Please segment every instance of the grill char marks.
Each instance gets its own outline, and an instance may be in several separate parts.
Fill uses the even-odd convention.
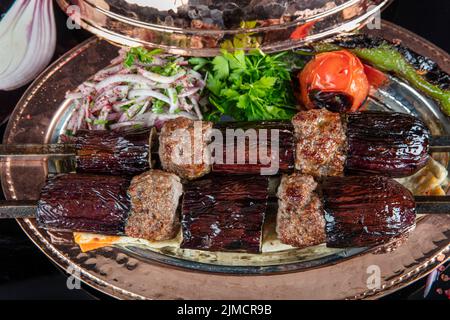
[[[320,244],[325,242],[325,222],[323,214],[321,199],[316,192],[317,184],[311,176],[303,175],[295,173],[295,174],[283,176],[277,193],[279,206],[277,217],[277,224],[276,229],[278,237],[282,243],[301,248]]]
[[[304,174],[311,175],[316,177],[327,176],[339,176],[343,175],[346,150],[346,144],[345,125],[341,119],[340,114],[334,113],[324,109],[319,109],[300,112],[294,117],[292,121],[295,130],[296,152],[295,168]]]
[[[177,174],[180,178],[187,179],[193,179],[201,177],[210,172],[211,166],[209,163],[209,148],[206,146],[209,145],[212,126],[212,123],[207,121],[195,121],[182,117],[177,117],[179,118],[168,120],[162,127],[159,139],[159,156],[163,169],[169,172]]]
[[[371,246],[388,242],[394,238],[406,236],[408,231],[415,226],[415,202],[411,192],[391,178],[372,176],[373,177],[348,177],[340,178],[334,177],[326,178],[322,185],[323,202],[326,224],[327,246],[342,248],[349,247],[360,247]]]
[[[179,215],[177,210],[182,192],[182,185],[179,178],[176,175],[158,170],[151,170],[133,178],[128,191],[131,199],[132,209],[126,225],[125,233],[130,237],[141,238],[151,241],[167,240],[175,237],[179,229]]]
[[[42,190],[37,210],[37,221],[40,227],[47,229],[63,231],[79,231],[119,235],[123,234],[127,217],[130,209],[130,200],[127,194],[127,190],[129,185],[129,179],[116,176],[102,176],[83,174],[61,174],[49,180]]]
[[[268,178],[260,176],[242,176],[226,177],[214,176],[191,182],[186,185],[182,208],[182,225],[183,239],[181,248],[215,251],[230,251],[254,253],[259,253],[261,248],[262,228],[267,208],[268,194]]]
[[[294,166],[294,156],[295,144],[292,124],[285,122],[227,122],[220,124],[216,124],[215,128],[221,131],[224,140],[222,163],[213,163],[212,172],[219,173],[246,174],[260,174],[262,168],[269,168],[274,162],[278,162],[279,168],[279,172],[287,172],[293,170]],[[227,136],[227,129],[236,130],[240,129],[244,132],[250,130],[256,134],[257,140],[253,139],[250,144],[248,137],[245,141],[244,163],[242,164],[237,162],[237,138],[230,142]],[[278,144],[273,146],[275,153],[278,147],[278,157],[271,153],[272,147],[271,141],[273,132],[272,130],[278,130],[278,139],[274,136],[274,140]],[[266,130],[267,143],[261,145],[266,146],[267,150],[264,154],[260,148],[262,141],[258,138],[265,137],[262,130]],[[227,157],[227,149],[233,150],[234,161],[231,163],[226,162]],[[271,160],[269,164],[261,162],[260,151],[266,160]],[[233,155],[228,155],[231,159]]]
[[[144,172],[150,168],[150,150],[152,142],[154,138],[154,130],[150,129],[141,129],[136,131],[120,132],[101,130],[81,130],[77,132],[76,136],[70,138],[77,151],[76,159],[77,167],[77,172],[84,173],[106,173],[114,175],[134,175]]]
[[[423,167],[424,167],[429,158],[429,140],[430,134],[424,123],[417,118],[406,114],[394,113],[390,113],[387,117],[386,113],[376,112],[365,112],[361,113],[347,114],[347,131],[348,151],[345,165],[346,173],[351,174],[382,174],[388,176],[397,177],[408,176],[413,174]]]

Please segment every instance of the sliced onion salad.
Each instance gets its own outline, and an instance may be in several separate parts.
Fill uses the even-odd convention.
[[[87,81],[82,84],[74,91],[66,93],[66,98],[73,101],[74,110],[66,128],[67,134],[75,134],[78,129],[101,130],[114,130],[138,127],[161,126],[166,120],[182,116],[192,119],[203,119],[199,105],[200,95],[205,86],[205,80],[202,75],[190,68],[188,61],[182,57],[164,54],[156,50],[151,51],[141,48],[133,48],[127,51],[122,49],[118,57],[113,60],[111,65],[97,73]]]

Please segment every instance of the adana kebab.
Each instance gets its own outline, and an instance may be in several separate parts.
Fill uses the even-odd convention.
[[[397,113],[369,112],[343,114],[333,113],[323,109],[300,112],[289,122],[250,122],[246,123],[230,122],[215,124],[205,121],[195,121],[185,118],[178,118],[165,122],[158,137],[153,129],[144,129],[128,132],[100,131],[79,131],[74,137],[70,137],[69,145],[1,145],[0,156],[10,156],[43,154],[59,156],[70,155],[76,157],[76,171],[80,173],[104,173],[118,175],[134,175],[152,168],[152,161],[159,158],[162,169],[189,180],[198,178],[210,172],[233,174],[261,174],[261,169],[272,166],[261,160],[261,145],[267,146],[263,153],[272,161],[278,161],[279,172],[284,173],[294,170],[317,177],[326,176],[341,176],[345,174],[360,175],[382,175],[394,177],[402,177],[411,175],[423,167],[429,158],[429,151],[442,151],[448,149],[446,137],[431,140],[429,131],[422,121],[410,115]],[[222,157],[218,157],[216,149],[212,165],[203,159],[189,161],[180,164],[173,155],[182,154],[182,140],[189,139],[188,146],[197,145],[201,152],[211,146],[211,132],[213,128],[219,130],[225,138],[229,129],[255,130],[257,138],[262,128],[268,131],[261,141],[250,142],[244,137],[245,149],[241,162],[236,161],[239,145],[233,135],[231,141],[224,138]],[[278,157],[271,153],[272,129],[277,129]],[[252,161],[251,151],[255,155],[260,155]],[[200,134],[195,134],[196,128],[200,128]],[[230,150],[234,151],[232,155],[226,154]],[[226,161],[229,155],[232,161]]]
[[[183,238],[181,248],[218,251],[233,251],[255,253],[261,252],[262,229],[269,203],[269,178],[261,176],[209,176],[184,185],[184,196],[180,207],[179,203],[183,193],[183,187],[177,175],[158,170],[150,170],[130,180],[124,177],[81,174],[61,174],[51,178],[43,188],[36,208],[36,203],[2,202],[0,217],[36,217],[39,226],[46,229],[61,231],[77,231],[116,235],[122,235],[154,241],[171,239],[177,235],[181,224]],[[393,239],[403,238],[414,228],[416,213],[437,213],[448,214],[450,205],[448,197],[422,198],[415,199],[409,191],[394,180],[386,177],[373,176],[367,177],[327,177],[318,185],[311,176],[295,173],[291,175],[284,175],[278,188],[277,235],[283,243],[302,248],[326,242],[329,247],[364,247],[388,242]]]

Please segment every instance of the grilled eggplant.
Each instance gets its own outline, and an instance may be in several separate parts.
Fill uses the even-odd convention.
[[[422,121],[415,117],[406,114],[392,113],[387,118],[386,113],[378,112],[365,112],[363,113],[355,113],[346,115],[347,123],[347,142],[348,148],[345,169],[346,173],[351,174],[382,174],[386,176],[396,177],[400,177],[412,175],[420,169],[425,166],[429,158],[429,143],[430,135],[429,131]]]
[[[215,161],[211,170],[216,173],[249,174],[261,174],[261,169],[269,169],[276,162],[278,167],[278,171],[272,173],[293,171],[294,165],[294,156],[295,144],[292,124],[285,122],[270,122],[227,122],[215,125],[215,128],[220,130],[223,138],[227,140],[223,142],[222,155],[218,155],[218,150],[213,154]],[[241,159],[238,159],[238,149],[243,151]],[[235,135],[243,138],[239,143],[239,138],[235,138]],[[278,144],[272,148],[272,141]],[[252,140],[246,138],[254,136]],[[273,154],[271,150],[276,150]],[[226,160],[231,159],[231,161]]]
[[[255,127],[257,136],[260,129],[278,129],[280,137],[279,148],[279,162],[280,172],[285,173],[291,171],[294,166],[300,172],[318,177],[325,176],[340,176],[345,173],[351,175],[384,175],[394,177],[402,177],[411,175],[424,167],[429,159],[429,150],[430,132],[424,123],[419,119],[411,115],[399,113],[371,112],[352,113],[339,115],[324,109],[299,112],[293,119],[291,123],[276,122],[250,123],[227,123],[217,126],[226,137],[226,129],[240,128],[244,130]],[[230,142],[227,138],[227,142],[223,148],[224,160],[228,149],[233,151],[234,160],[232,164],[214,162],[213,171],[217,173],[250,174],[259,174],[265,166],[261,164],[260,159],[251,165],[249,150],[254,151],[253,155],[259,154],[258,146],[251,145],[246,141],[243,163],[236,163],[236,140]],[[270,145],[269,137],[266,144]]]
[[[333,113],[325,109],[314,109],[300,112],[289,122],[230,122],[218,124],[213,128],[211,123],[180,118],[169,121],[164,125],[159,138],[159,157],[163,169],[189,180],[199,178],[211,171],[223,174],[256,174],[271,175],[279,173],[289,173],[295,169],[302,173],[317,176],[340,176],[344,174],[375,174],[396,177],[403,177],[413,174],[424,166],[428,159],[430,133],[423,122],[416,118],[407,114],[375,112],[344,114]],[[77,172],[84,173],[107,173],[115,175],[134,175],[148,170],[151,165],[151,150],[156,150],[153,140],[156,136],[152,129],[126,132],[96,131],[80,131],[69,142],[74,144],[76,150]]]
[[[400,238],[407,235],[408,231],[412,230],[415,225],[415,203],[413,195],[405,188],[394,180],[385,177],[373,176],[371,177],[334,177],[326,178],[322,185],[323,205],[326,223],[325,227],[327,246],[340,248],[349,247],[365,247],[385,243],[395,238]]]
[[[326,242],[329,247],[362,247],[376,245],[405,238],[415,224],[415,202],[411,192],[390,178],[376,176],[368,177],[327,177],[322,184],[317,184],[312,177],[295,173],[284,177],[278,190],[279,204],[277,223],[277,233],[283,243],[299,247],[305,247]],[[125,177],[75,174],[63,174],[50,179],[42,191],[37,210],[37,222],[41,228],[60,231],[78,231],[135,237],[155,241],[169,239],[175,236],[179,227],[178,204],[182,191],[181,183],[177,176],[163,171],[151,170],[130,181]],[[261,251],[262,229],[268,205],[268,178],[261,176],[212,176],[188,183],[182,206],[182,225],[183,240],[180,248],[201,250],[257,253]]]
[[[141,173],[147,170],[151,167],[151,148],[155,134],[154,129],[140,129],[138,130],[126,131],[122,132],[93,130],[80,130],[71,140],[76,150],[76,158],[77,172],[84,173],[106,173],[116,175],[133,175]]]
[[[127,194],[127,190],[130,183],[129,179],[117,176],[107,176],[72,174],[62,174],[56,176],[49,180],[42,190],[36,213],[37,221],[40,227],[53,230],[64,231],[82,231],[118,235],[123,235],[125,230],[125,225],[131,205],[130,199]]]
[[[317,177],[328,176],[341,176],[345,173],[349,175],[382,175],[394,177],[402,177],[411,175],[424,167],[429,159],[429,150],[430,132],[421,120],[408,114],[397,113],[375,112],[350,113],[341,115],[333,113],[325,109],[316,109],[297,113],[293,120],[296,140],[296,153],[295,166],[299,172]]]
[[[262,228],[267,208],[268,192],[268,179],[261,176],[243,176],[225,177],[215,176],[189,183],[185,188],[185,193],[182,208],[182,223],[183,240],[180,248],[216,251],[233,251],[253,253],[261,252]]]

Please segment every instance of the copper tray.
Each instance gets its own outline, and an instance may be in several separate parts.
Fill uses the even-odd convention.
[[[282,263],[253,264],[241,263],[231,265],[177,258],[168,254],[142,252],[139,248],[125,248],[109,247],[86,253],[80,252],[79,248],[67,241],[66,235],[50,234],[37,228],[33,220],[26,219],[17,221],[30,238],[49,258],[66,270],[75,270],[82,281],[107,294],[123,299],[340,299],[375,298],[392,292],[425,275],[448,258],[450,254],[450,216],[428,216],[421,219],[408,242],[392,253],[377,253],[377,250],[355,249],[330,252],[316,259],[303,259]],[[117,54],[117,49],[103,40],[91,39],[70,51],[42,74],[32,85],[18,104],[12,116],[5,134],[4,143],[39,143],[52,141],[60,128],[68,107],[66,102],[62,103],[66,90],[72,89],[109,62]],[[6,199],[35,199],[48,171],[55,169],[43,159],[34,161],[6,161],[1,164],[2,185]],[[436,134],[450,134],[450,121],[442,114],[434,103],[416,92],[403,83],[394,81],[390,90],[401,93],[402,99],[396,108],[415,113],[423,118]],[[449,72],[450,66],[448,55],[421,38],[395,26],[385,23],[382,30],[387,38],[401,38],[407,46],[436,60]],[[374,266],[379,266],[381,285],[376,289],[370,289],[366,285]],[[374,108],[385,100],[395,98],[389,90],[381,90],[371,95]]]

